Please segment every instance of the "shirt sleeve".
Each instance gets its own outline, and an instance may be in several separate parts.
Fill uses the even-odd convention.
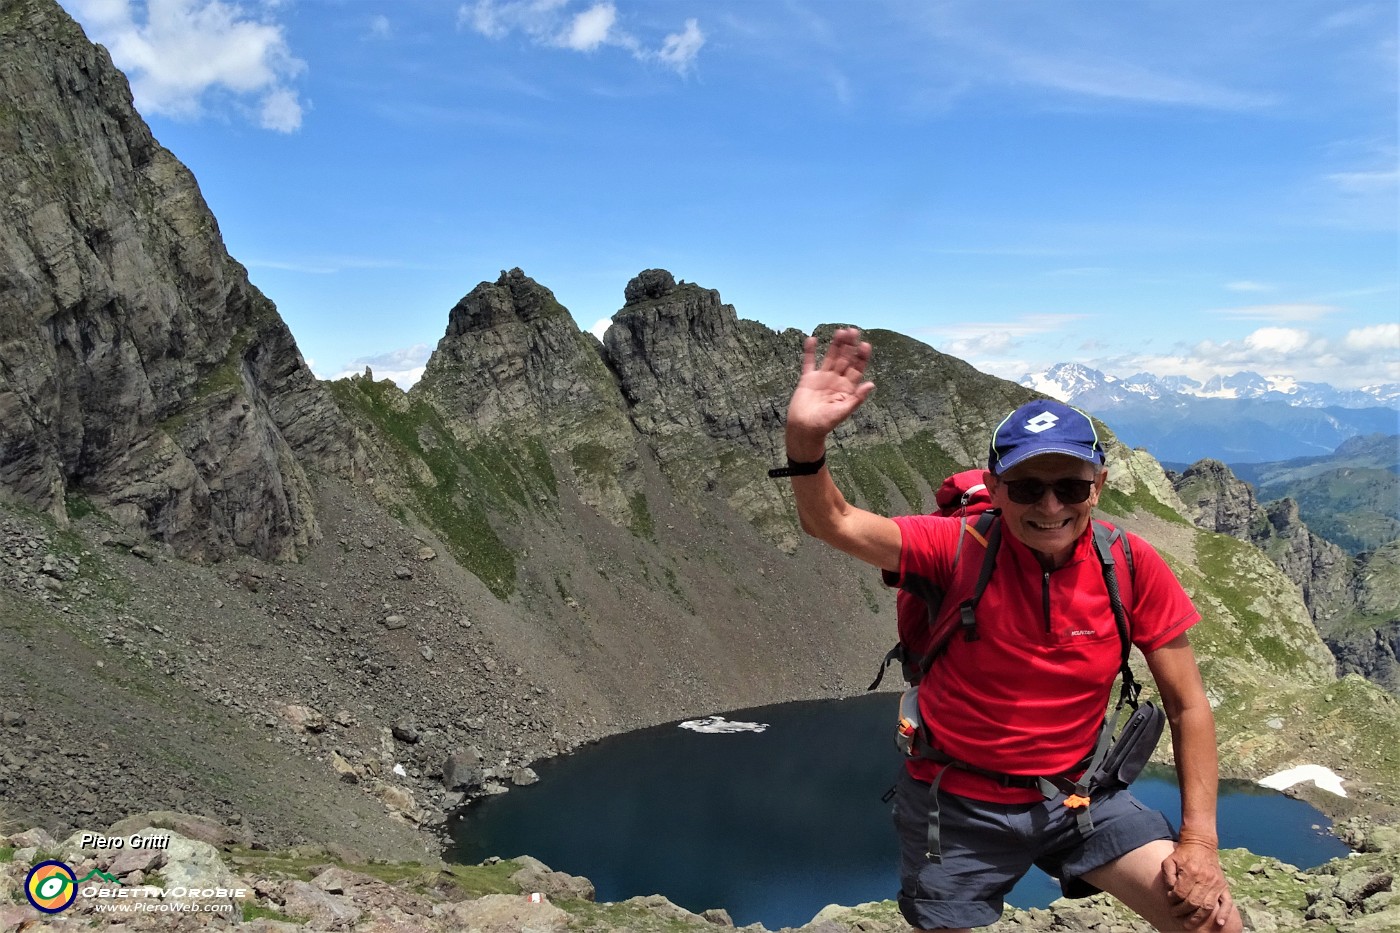
[[[1142,538],[1125,532],[1131,539],[1133,565],[1131,586],[1132,604],[1129,614],[1133,629],[1133,641],[1144,654],[1157,650],[1199,622],[1202,617],[1175,575],[1158,552]]]
[[[883,580],[887,586],[900,587],[910,575],[917,575],[942,587],[947,587],[951,581],[954,559],[961,523],[961,519],[929,515],[893,517],[901,531],[900,565],[897,574],[882,570]]]

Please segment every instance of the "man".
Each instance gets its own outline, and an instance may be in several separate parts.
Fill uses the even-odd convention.
[[[1133,641],[1144,653],[1170,723],[1182,801],[1180,837],[1174,839],[1165,818],[1139,804],[1127,789],[1094,792],[1088,830],[1065,797],[1046,800],[1038,791],[1006,785],[973,769],[953,768],[934,786],[942,765],[913,758],[896,795],[895,817],[903,849],[900,908],[913,927],[955,933],[997,921],[1006,891],[1035,863],[1057,875],[1068,895],[1108,891],[1162,931],[1239,931],[1243,928],[1219,864],[1215,818],[1217,767],[1214,720],[1185,630],[1201,618],[1159,555],[1137,537],[1127,605]],[[1092,746],[1121,660],[1121,645],[1093,542],[1090,516],[1107,478],[1102,448],[1087,416],[1057,402],[1040,402],[1014,411],[994,432],[985,481],[1004,528],[995,570],[977,606],[978,640],[955,640],[922,685],[918,701],[933,742],[954,759],[997,774],[1055,774],[1073,767]],[[854,327],[837,330],[819,366],[815,361],[816,339],[806,338],[802,373],[787,414],[786,451],[803,531],[894,576],[918,573],[945,587],[952,583],[961,522],[932,516],[886,518],[848,504],[824,467],[826,437],[875,390],[864,378],[872,350]],[[940,858],[931,857],[925,842],[930,790],[939,807]]]

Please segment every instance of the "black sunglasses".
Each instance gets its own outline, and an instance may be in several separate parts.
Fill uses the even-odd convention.
[[[1023,505],[1031,505],[1039,502],[1047,490],[1053,490],[1056,498],[1060,502],[1067,505],[1080,504],[1088,499],[1094,486],[1094,481],[1085,479],[1063,478],[1050,483],[1037,478],[1002,481],[1012,502]]]

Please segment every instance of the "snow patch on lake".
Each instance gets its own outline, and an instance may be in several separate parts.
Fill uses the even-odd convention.
[[[680,728],[707,734],[717,734],[747,732],[763,732],[770,726],[765,723],[730,721],[721,716],[712,716],[699,719],[684,721],[679,724]]]
[[[1342,785],[1342,778],[1334,772],[1323,766],[1308,764],[1282,771],[1262,779],[1258,783],[1263,786],[1278,790],[1283,790],[1301,782],[1312,781],[1317,787],[1343,797],[1348,796]]]

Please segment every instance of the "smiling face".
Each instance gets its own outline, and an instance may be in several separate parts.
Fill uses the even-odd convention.
[[[984,480],[991,494],[993,505],[1000,509],[1006,530],[1035,552],[1047,569],[1063,566],[1072,556],[1077,542],[1089,526],[1092,509],[1097,503],[1108,471],[1075,457],[1053,452],[1028,458],[1000,475],[985,473]],[[1012,501],[1006,484],[1018,480],[1039,480],[1047,486],[1064,479],[1092,481],[1088,499],[1076,504],[1061,502],[1053,489],[1047,488],[1039,500],[1031,504],[1022,504]]]

